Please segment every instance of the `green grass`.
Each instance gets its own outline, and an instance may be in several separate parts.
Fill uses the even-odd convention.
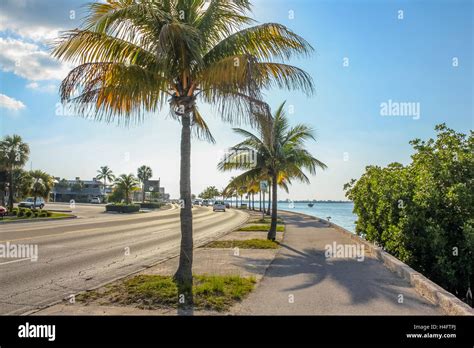
[[[270,240],[262,239],[252,239],[248,240],[231,240],[215,241],[210,243],[205,246],[211,248],[235,248],[235,247],[243,249],[275,249],[279,247],[278,243]]]
[[[0,223],[7,223],[22,220],[29,220],[33,221],[47,219],[60,219],[70,217],[74,215],[63,213],[56,213],[52,212],[52,215],[49,217],[37,217],[29,216],[31,217],[22,216],[24,217],[10,216],[6,216],[2,219],[0,219]]]
[[[87,302],[98,301],[102,304],[110,304],[133,305],[145,309],[172,308],[177,308],[178,300],[178,290],[176,285],[171,276],[151,275],[139,275],[111,286],[106,287],[102,293],[97,290],[87,292],[76,296],[76,300],[80,302]],[[194,277],[193,288],[194,309],[200,309],[220,311],[224,311],[228,309],[235,303],[241,300],[253,290],[255,283],[255,278],[244,278],[237,276],[221,276],[199,275]]]
[[[270,227],[270,224],[253,224],[251,225],[247,225],[240,228],[239,231],[269,231]],[[283,232],[285,228],[283,225],[277,225],[277,232]]]
[[[267,217],[263,219],[261,218],[254,218],[249,220],[249,223],[258,224],[270,224],[271,222],[271,218],[269,217]],[[283,219],[279,218],[277,218],[277,224],[284,224],[284,223]]]

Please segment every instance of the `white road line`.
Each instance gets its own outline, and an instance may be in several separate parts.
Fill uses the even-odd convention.
[[[6,262],[2,263],[0,263],[0,267],[1,265],[5,265],[7,264],[19,262],[27,260],[31,260],[30,258],[26,258],[24,259],[20,259]]]

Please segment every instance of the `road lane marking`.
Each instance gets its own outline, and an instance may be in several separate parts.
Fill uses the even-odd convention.
[[[0,263],[0,267],[1,265],[5,265],[7,264],[19,262],[27,260],[31,260],[30,258],[26,258],[24,259],[20,259],[6,262],[2,263]]]

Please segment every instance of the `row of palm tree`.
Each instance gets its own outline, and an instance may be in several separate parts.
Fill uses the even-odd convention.
[[[107,182],[113,183],[115,186],[124,192],[125,200],[128,205],[130,202],[130,193],[136,189],[137,189],[139,184],[141,184],[142,192],[142,202],[145,202],[145,184],[148,180],[152,178],[153,174],[152,170],[149,166],[143,165],[138,168],[136,177],[132,174],[123,174],[116,178],[111,169],[107,166],[102,166],[97,172],[97,179],[103,180],[104,184],[104,191],[107,186]]]
[[[54,57],[77,66],[64,79],[60,88],[61,100],[72,105],[80,115],[108,122],[128,123],[143,120],[145,115],[159,113],[168,103],[171,118],[181,123],[180,199],[185,203],[180,213],[181,225],[181,249],[178,268],[174,276],[184,300],[179,304],[185,307],[192,304],[193,223],[192,216],[190,168],[192,135],[214,143],[213,137],[198,106],[198,101],[214,106],[223,120],[236,124],[241,123],[256,124],[260,114],[270,115],[269,107],[262,99],[262,91],[273,87],[302,90],[309,95],[313,92],[312,79],[305,71],[284,62],[294,56],[307,56],[313,50],[308,42],[281,24],[272,23],[258,24],[250,17],[251,3],[247,0],[108,0],[90,4],[83,27],[65,32],[58,40],[52,53]]]
[[[232,154],[218,164],[218,170],[227,171],[239,169],[245,172],[233,178],[224,191],[229,192],[238,192],[239,187],[249,194],[253,194],[260,190],[259,182],[264,180],[268,182],[271,189],[269,193],[271,197],[271,224],[267,238],[274,241],[276,237],[277,215],[278,187],[282,188],[287,192],[292,179],[309,184],[310,180],[302,169],[306,169],[312,174],[316,174],[316,168],[326,169],[326,165],[311,155],[305,148],[305,141],[310,140],[315,140],[314,131],[303,123],[290,128],[288,119],[285,114],[285,103],[282,103],[272,117],[260,117],[256,128],[259,132],[256,134],[240,128],[233,128],[236,133],[245,137],[243,141],[232,147]],[[256,161],[249,161],[238,157],[244,156],[251,152],[256,153]]]
[[[33,196],[35,203],[38,197],[47,198],[54,185],[54,180],[52,176],[41,170],[26,171],[22,169],[28,160],[30,151],[29,145],[22,140],[21,136],[15,134],[5,136],[0,142],[0,170],[5,178],[0,182],[1,188],[2,204],[6,192],[8,189],[8,210],[11,211],[13,209],[14,197],[19,196],[29,195]]]

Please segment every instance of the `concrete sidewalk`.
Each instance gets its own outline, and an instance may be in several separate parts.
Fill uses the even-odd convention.
[[[420,296],[408,282],[389,270],[365,248],[365,256],[363,261],[359,261],[355,258],[325,258],[325,246],[335,244],[340,245],[355,245],[355,241],[326,224],[315,219],[296,214],[282,212],[286,225],[286,233],[279,252],[256,290],[249,295],[244,301],[233,308],[231,313],[239,315],[403,315],[443,315],[441,309]]]

